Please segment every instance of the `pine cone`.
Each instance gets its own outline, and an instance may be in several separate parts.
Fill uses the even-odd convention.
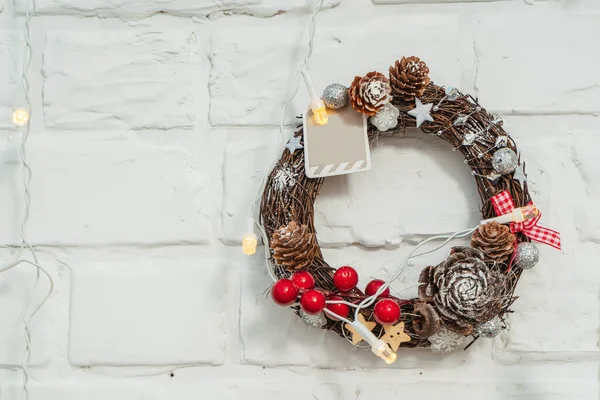
[[[471,334],[474,324],[485,322],[497,315],[505,305],[504,286],[504,277],[498,271],[488,268],[484,261],[484,255],[481,251],[467,247],[454,247],[446,261],[435,267],[429,267],[421,273],[419,293],[432,294],[433,302],[445,325],[450,329],[460,334],[467,335]],[[422,289],[423,284],[426,289]]]
[[[393,93],[395,97],[400,98],[407,102],[413,102],[416,97],[421,97],[430,82],[429,73],[429,69],[424,61],[421,61],[418,57],[412,56],[410,57],[403,57],[395,62],[395,65],[389,68],[390,81]]]
[[[356,76],[348,91],[351,104],[355,110],[368,116],[373,116],[386,104],[391,100],[391,88],[388,79],[382,74],[378,72],[369,72],[365,77]]]
[[[485,255],[488,258],[501,263],[504,263],[508,261],[512,255],[515,249],[516,238],[514,234],[512,234],[509,227],[494,221],[483,225],[479,226],[472,236],[471,246],[476,249],[481,250]]]
[[[291,221],[288,225],[282,226],[273,233],[270,244],[274,260],[277,265],[282,266],[290,270],[299,270],[310,266],[318,251],[315,234],[310,232],[307,225],[300,225],[295,221]]]

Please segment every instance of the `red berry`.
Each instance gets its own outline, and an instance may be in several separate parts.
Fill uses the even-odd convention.
[[[382,280],[377,279],[370,281],[367,285],[365,289],[365,294],[368,296],[373,296],[378,291],[380,287],[384,285],[386,283]],[[387,297],[390,295],[390,291],[388,287],[377,297]]]
[[[271,295],[275,303],[282,306],[286,306],[290,305],[294,303],[298,294],[298,290],[290,279],[281,279],[272,286]]]
[[[307,314],[313,315],[321,312],[325,307],[325,296],[320,291],[312,289],[307,291],[303,293],[300,299],[300,304],[303,311]]]
[[[326,308],[339,316],[343,318],[347,317],[349,313],[349,306],[345,304],[337,304],[333,303],[335,304],[327,304]],[[331,296],[326,300],[335,301],[343,301],[343,298],[342,298],[338,296]],[[327,317],[333,320],[337,321],[339,319],[327,314],[326,315]]]
[[[394,301],[390,299],[382,299],[377,302],[374,308],[375,319],[379,324],[384,325],[393,325],[399,320],[400,316],[400,306]]]
[[[313,289],[315,285],[315,281],[312,275],[307,271],[300,271],[295,273],[290,277],[294,285],[299,289],[305,289],[303,290]]]
[[[355,288],[358,282],[358,274],[354,268],[347,266],[343,266],[335,271],[333,279],[335,287],[343,292],[349,291]]]

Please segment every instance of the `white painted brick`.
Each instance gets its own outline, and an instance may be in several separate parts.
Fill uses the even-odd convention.
[[[579,193],[577,200],[582,206],[575,208],[575,217],[580,240],[597,242],[600,238],[600,213],[597,206],[600,199],[600,172],[598,168],[598,149],[600,145],[600,140],[598,137],[598,129],[600,129],[600,120],[595,130],[590,130],[585,133],[575,133],[573,149],[571,156],[572,161],[576,167],[583,185],[583,190]]]
[[[262,17],[266,17],[287,12],[308,12],[312,10],[312,6],[301,0],[286,1],[282,0],[229,0],[225,1],[205,0],[200,1],[180,0],[165,2],[160,0],[139,2],[128,0],[109,1],[103,0],[96,0],[82,4],[74,0],[41,0],[36,3],[36,9],[39,14],[56,15],[76,15],[129,18],[137,18],[146,17],[161,13],[171,14],[177,16],[185,16],[202,17],[216,15],[229,15],[233,13],[254,15]],[[17,12],[23,14],[25,9],[25,0],[15,0]],[[326,9],[337,6],[342,0],[327,0],[322,8]]]
[[[53,15],[59,14],[76,15],[119,16],[134,18],[148,16],[158,13],[164,12],[177,15],[197,16],[203,16],[219,10],[236,10],[246,5],[259,3],[259,0],[227,0],[223,2],[212,0],[191,1],[187,0],[179,0],[167,2],[159,1],[150,1],[138,2],[131,0],[108,1],[104,0],[95,0],[82,3],[75,0],[41,0],[36,3],[36,8],[38,13]],[[17,12],[23,13],[25,8],[25,0],[15,0]]]
[[[65,400],[78,400],[82,399],[91,400],[156,400],[167,398],[167,389],[158,385],[143,384],[132,382],[113,382],[105,380],[99,382],[95,381],[82,383],[72,383],[68,382],[62,383],[43,384],[33,383],[31,385],[29,397],[32,400],[60,399]],[[8,400],[20,399],[20,387],[14,386],[6,389],[4,393],[8,396]]]
[[[22,52],[21,48],[22,44],[20,40],[16,40],[15,36],[8,31],[0,30],[0,61],[0,89],[0,119],[0,130],[5,129],[12,129],[14,126],[12,122],[12,114],[15,109],[23,106],[23,95],[19,83],[21,66],[20,62]]]
[[[596,267],[600,261],[600,257],[595,254],[566,255],[557,257],[554,250],[542,248],[540,244],[542,259],[532,270],[524,272],[516,292],[519,298],[514,307],[515,313],[509,317],[510,328],[505,349],[498,357],[500,361],[509,363],[527,360],[561,360],[568,354],[570,358],[597,360],[598,344],[596,334],[599,324],[600,307],[598,303],[597,283],[600,275]]]
[[[72,260],[73,276],[71,300],[70,361],[77,365],[127,365],[218,364],[223,362],[224,343],[222,317],[224,311],[225,269],[222,263],[207,256],[196,248],[190,247],[137,251],[111,252],[105,255],[94,253],[95,257],[89,261],[84,257]]]
[[[499,13],[494,16],[487,16],[481,19],[475,34],[475,43],[479,62],[477,85],[482,103],[489,109],[522,113],[542,113],[563,112],[594,113],[600,111],[600,79],[595,72],[600,66],[600,61],[594,52],[589,49],[595,45],[585,39],[600,36],[600,18],[596,16],[575,16],[571,17],[538,15],[514,16],[507,20],[507,14]]]
[[[554,380],[547,379],[536,381],[532,381],[526,377],[510,377],[506,382],[475,382],[468,380],[449,382],[442,381],[405,383],[394,386],[392,384],[366,385],[361,389],[357,400],[370,400],[380,398],[412,398],[421,397],[428,398],[434,393],[442,394],[446,398],[462,398],[472,400],[483,398],[491,400],[520,399],[533,399],[556,400],[572,399],[593,400],[597,399],[598,385],[591,379],[586,380],[578,379],[574,380],[558,377]]]
[[[592,132],[600,127],[595,117],[589,117],[540,116],[540,117],[507,117],[504,128],[513,136],[521,153],[522,160],[526,163],[529,190],[533,200],[539,207],[543,215],[540,224],[559,230],[563,235],[563,247],[569,251],[577,240],[577,234],[575,221],[578,211],[573,205],[574,199],[579,196],[584,196],[584,183],[573,160],[573,146],[578,131],[587,132]],[[557,190],[557,188],[569,188],[565,190]]]
[[[221,220],[221,229],[220,238],[225,244],[238,245],[244,234],[248,229],[247,222],[249,211],[264,177],[270,164],[269,158],[274,157],[278,130],[274,128],[264,130],[260,129],[237,129],[227,134],[221,131],[217,131],[227,137],[223,151],[224,157],[222,170],[223,190],[222,203],[220,208]]]
[[[542,116],[538,117],[507,117],[505,126],[515,139],[527,164],[530,192],[534,200],[540,207],[543,214],[541,222],[545,225],[561,231],[563,235],[563,247],[570,252],[579,241],[594,240],[599,237],[600,216],[595,212],[598,195],[596,188],[600,179],[596,168],[597,160],[595,149],[597,145],[596,133],[600,128],[600,119],[594,116]]]
[[[402,55],[417,54],[431,65],[433,79],[440,83],[454,85],[470,92],[472,83],[470,72],[473,60],[471,37],[461,27],[458,19],[446,15],[434,14],[419,18],[380,14],[378,23],[374,25],[367,21],[355,21],[350,28],[339,27],[335,29],[322,28],[317,31],[314,54],[311,63],[311,73],[316,89],[320,90],[333,81],[349,85],[355,75],[361,75],[375,69],[384,72]],[[287,85],[303,54],[305,39],[301,39],[297,33],[304,25],[294,29],[281,30],[276,21],[265,21],[242,36],[234,29],[224,29],[211,38],[211,53],[212,67],[210,88],[211,94],[210,120],[213,125],[278,124],[283,103],[287,100]],[[301,86],[289,115],[288,122],[305,110],[308,100],[302,81]],[[370,37],[377,37],[377,51],[373,51],[373,43]],[[402,48],[398,50],[398,43],[402,43]],[[253,54],[261,54],[256,59]]]
[[[349,396],[351,392],[338,383],[326,383],[322,377],[304,377],[300,378],[298,374],[288,373],[281,379],[268,378],[267,373],[253,374],[251,380],[249,377],[235,376],[235,379],[221,379],[221,381],[200,381],[196,379],[192,387],[185,387],[178,390],[173,390],[171,395],[178,400],[193,400],[198,398],[198,394],[210,394],[211,398],[222,400],[257,399],[261,398],[299,400],[343,400],[350,397],[340,397],[345,390]],[[354,387],[351,382],[347,386]]]
[[[48,32],[44,54],[43,70],[44,78],[44,114],[46,126],[54,129],[85,130],[113,128],[148,129],[191,128],[196,116],[191,89],[193,65],[191,61],[195,36],[194,32],[176,31],[166,33],[149,31],[113,31],[81,32]]]
[[[400,0],[371,0],[375,4],[413,4],[434,3],[456,3],[456,0]],[[465,2],[482,2],[499,1],[503,0],[462,0]]]
[[[582,0],[575,2],[562,4],[568,7],[567,9],[569,13],[573,13],[574,14],[587,16],[592,15],[600,15],[600,3],[594,0]]]
[[[202,165],[199,156],[191,149],[166,145],[153,145],[142,137],[138,139],[104,133],[100,134],[88,132],[84,135],[59,134],[31,136],[28,146],[28,156],[33,172],[31,218],[28,227],[29,238],[36,243],[59,244],[153,243],[180,242],[209,243],[210,237],[209,211],[207,166]],[[10,146],[4,148],[3,173],[0,177],[0,201],[6,222],[0,225],[0,241],[4,243],[17,242],[22,208],[18,143],[11,142]]]
[[[326,180],[315,207],[315,218],[320,241],[332,245],[354,243],[359,243],[369,247],[396,244],[405,236],[436,234],[457,231],[476,224],[480,220],[479,199],[473,178],[459,153],[453,152],[451,146],[434,136],[429,136],[416,131],[414,135],[379,139],[378,145],[371,151],[373,170],[365,173],[330,178]]]
[[[81,381],[77,383],[67,380],[54,383],[32,383],[30,391],[30,400],[60,399],[65,400],[79,400],[83,398],[91,400],[153,400],[164,399],[189,400],[201,398],[208,395],[212,398],[220,400],[230,400],[268,398],[280,398],[284,397],[291,400],[304,400],[308,399],[323,400],[342,400],[348,397],[342,397],[344,389],[339,383],[325,383],[320,379],[311,379],[310,383],[299,385],[290,392],[290,385],[281,385],[278,381],[261,376],[257,376],[251,380],[240,377],[233,380],[224,375],[212,380],[195,378],[193,382],[177,385],[181,371],[176,371],[175,376],[170,382],[124,381],[117,382],[104,378]],[[7,386],[1,393],[6,396],[8,400],[19,399],[19,388],[15,386]],[[299,378],[291,373],[287,373],[286,377],[288,381]]]
[[[3,327],[0,331],[0,342],[5,345],[0,346],[0,365],[7,366],[21,366],[25,350],[25,335],[21,312],[27,301],[32,295],[31,304],[37,306],[47,294],[50,288],[49,282],[45,275],[41,274],[37,289],[33,293],[32,289],[36,279],[35,268],[29,264],[21,264],[2,274],[0,280],[0,313]],[[44,305],[42,310],[36,314],[29,324],[31,332],[31,365],[35,367],[48,366],[54,359],[66,356],[66,336],[68,328],[69,276],[68,271],[53,259],[42,253],[39,256],[39,263],[52,277],[54,281],[54,291],[50,298]],[[3,249],[0,252],[0,267],[11,264],[16,260],[16,252]],[[31,315],[32,307],[28,307],[27,317]]]

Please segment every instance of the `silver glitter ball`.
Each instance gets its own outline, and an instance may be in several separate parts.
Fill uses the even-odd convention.
[[[502,322],[500,318],[496,316],[492,319],[484,323],[477,325],[475,329],[479,336],[487,338],[493,338],[497,336],[502,330]]]
[[[512,149],[508,148],[501,148],[495,152],[493,156],[491,161],[493,169],[498,173],[502,175],[508,174],[514,171],[518,164],[518,158],[516,154]]]
[[[531,268],[536,265],[539,261],[540,256],[538,248],[534,244],[526,242],[523,242],[518,244],[514,261],[520,268],[527,269]]]
[[[332,109],[339,109],[345,106],[349,102],[348,88],[338,83],[334,83],[329,85],[324,89],[323,93],[322,98],[326,106]]]

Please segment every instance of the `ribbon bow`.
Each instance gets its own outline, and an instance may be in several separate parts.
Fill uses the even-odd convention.
[[[541,213],[538,213],[536,216],[528,220],[521,222],[511,222],[510,225],[511,232],[522,232],[528,237],[533,240],[544,243],[560,250],[561,246],[560,233],[551,229],[539,226],[537,224],[541,217]],[[498,216],[507,214],[513,211],[515,207],[512,197],[508,191],[503,191],[490,198],[495,211]],[[529,201],[528,206],[533,205],[533,203]]]

